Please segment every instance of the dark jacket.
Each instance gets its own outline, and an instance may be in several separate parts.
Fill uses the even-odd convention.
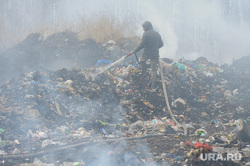
[[[142,39],[140,45],[134,50],[134,54],[143,48],[144,48],[143,56],[144,56],[149,59],[152,59],[159,58],[159,48],[163,47],[163,42],[159,33],[153,30],[153,27],[151,23],[147,21],[142,25],[145,31],[143,34]]]

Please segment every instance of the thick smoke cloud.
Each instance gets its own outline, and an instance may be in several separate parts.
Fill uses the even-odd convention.
[[[149,0],[123,0],[119,1],[111,0],[102,1],[98,0],[85,1],[71,0],[57,0],[33,1],[25,0],[21,1],[15,0],[0,0],[1,18],[3,28],[1,34],[10,34],[18,40],[31,32],[39,25],[42,27],[53,25],[61,21],[66,21],[72,26],[78,22],[82,17],[86,16],[90,17],[99,12],[107,11],[121,18],[129,17],[136,19],[138,24],[138,35],[142,35],[141,25],[146,19],[152,22],[156,30],[160,32],[163,38],[165,45],[161,50],[161,57],[167,57],[177,59],[183,57],[187,59],[194,59],[200,56],[205,56],[211,61],[219,63],[231,63],[233,59],[237,59],[250,53],[250,49],[248,45],[250,38],[249,26],[250,20],[249,8],[250,2],[243,0],[191,0],[187,1],[183,0],[161,0],[157,1]],[[1,41],[3,46],[9,44],[5,41]],[[22,34],[15,29],[23,30]]]

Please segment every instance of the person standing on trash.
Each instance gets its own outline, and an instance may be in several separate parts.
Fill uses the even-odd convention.
[[[144,49],[144,50],[139,63],[142,69],[142,75],[144,76],[146,72],[147,69],[146,64],[147,60],[150,59],[151,65],[151,87],[153,90],[156,86],[157,72],[159,61],[159,50],[162,46],[163,48],[163,42],[161,37],[159,33],[154,30],[152,25],[149,21],[145,21],[142,25],[144,31],[140,45],[135,49],[133,50],[131,54],[136,54],[139,50]]]

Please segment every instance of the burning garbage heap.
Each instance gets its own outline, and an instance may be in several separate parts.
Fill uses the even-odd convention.
[[[174,122],[166,108],[166,101],[163,91],[160,72],[157,79],[157,89],[150,89],[150,71],[149,67],[146,76],[142,76],[140,66],[134,61],[124,61],[107,69],[104,66],[111,63],[115,59],[96,59],[96,66],[92,67],[68,69],[64,68],[54,71],[41,67],[32,72],[24,72],[20,77],[16,77],[0,84],[0,139],[1,143],[0,150],[0,160],[2,165],[30,165],[34,164],[41,165],[232,165],[249,164],[250,150],[249,146],[250,136],[247,126],[249,125],[250,73],[246,70],[240,70],[229,65],[220,66],[212,63],[201,57],[194,61],[185,60],[177,62],[167,59],[162,59],[162,69],[169,102],[174,116],[178,122],[186,126],[188,134],[184,135],[182,129]],[[234,156],[227,160],[225,155],[229,154],[242,156]]]

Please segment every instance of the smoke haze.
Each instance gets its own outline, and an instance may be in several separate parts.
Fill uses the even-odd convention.
[[[144,0],[59,0],[0,0],[0,53],[20,42],[30,34],[39,31],[48,27],[54,32],[65,30],[65,28],[74,31],[76,26],[86,17],[90,18],[101,12],[108,12],[121,19],[133,19],[137,22],[137,27],[136,31],[138,36],[142,36],[143,31],[140,25],[146,20],[152,22],[154,29],[160,33],[164,42],[164,47],[160,49],[160,57],[171,58],[177,60],[180,58],[191,59],[195,59],[201,56],[205,57],[210,61],[220,64],[227,63],[232,63],[232,60],[250,54],[250,8],[249,10],[250,1],[240,0]],[[112,94],[109,89],[101,94],[102,98],[98,101],[92,100],[88,102],[83,99],[79,95],[79,103],[70,103],[72,98],[67,96],[58,96],[57,91],[53,93],[46,92],[57,88],[53,87],[51,89],[41,88],[37,90],[37,84],[28,84],[23,87],[29,90],[28,96],[34,95],[35,96],[42,94],[52,103],[59,99],[66,101],[66,105],[60,104],[61,108],[68,107],[69,112],[73,115],[82,111],[88,112],[84,118],[80,117],[79,121],[84,121],[88,122],[94,119],[97,123],[101,120],[116,123],[125,116],[114,112],[109,116],[105,116],[101,113],[105,104],[108,95]],[[134,153],[127,153],[119,159],[116,159],[109,154],[112,149],[124,149],[128,145],[125,140],[123,143],[119,143],[113,148],[107,145],[94,145],[88,147],[93,157],[91,161],[90,165],[118,165],[119,161],[123,161],[127,165],[136,165],[134,156],[138,152],[144,152],[150,159],[152,155],[146,145],[135,145]],[[23,52],[17,52],[20,50],[12,52],[20,59],[13,58],[13,64],[20,63],[20,68],[23,67],[22,62],[27,61],[34,61],[35,66],[41,65],[38,59],[25,59],[21,61]],[[62,68],[74,62],[67,59],[65,62],[50,60],[53,66]],[[38,110],[49,110],[45,102],[40,102],[34,107]],[[112,99],[109,103],[113,103],[112,109],[123,110],[119,105],[119,101]],[[33,127],[42,124],[28,121],[25,126],[28,131],[31,125]],[[73,55],[72,51],[62,49],[61,53],[57,55],[62,57],[63,53]],[[20,105],[26,101],[21,96],[15,98]],[[84,52],[82,44],[80,48],[76,54]],[[30,52],[28,57],[32,57],[37,52]],[[51,43],[55,43],[59,44],[58,40],[51,40]],[[102,51],[95,48],[96,51],[95,55]],[[9,66],[4,67],[12,72]],[[66,40],[70,42],[69,38],[62,38]],[[63,125],[64,120],[59,119]],[[90,57],[90,51],[86,53]],[[88,59],[84,57],[80,61]],[[90,84],[86,81],[86,87]],[[18,93],[14,89],[13,94]],[[153,161],[151,165],[157,165]],[[47,46],[42,48],[50,49]],[[48,54],[45,50],[43,54]],[[75,129],[79,127],[77,123]],[[78,82],[83,83],[80,79]],[[0,70],[0,74],[4,73]],[[46,87],[50,87],[49,83]]]
[[[249,9],[250,1],[238,0],[191,0],[187,1],[183,0],[160,0],[156,2],[152,0],[123,0],[119,1],[111,0],[102,1],[98,0],[85,1],[73,0],[33,1],[25,0],[21,1],[15,0],[0,0],[0,9],[1,15],[0,20],[2,28],[0,34],[2,37],[8,35],[8,38],[13,38],[17,41],[22,39],[40,27],[52,26],[56,30],[62,30],[56,26],[59,22],[68,23],[67,27],[74,27],[82,17],[94,17],[96,13],[103,12],[109,12],[122,19],[127,18],[136,19],[138,30],[138,35],[142,36],[141,24],[146,20],[151,21],[155,29],[162,35],[165,45],[161,50],[161,57],[165,57],[177,59],[183,57],[186,59],[195,59],[200,56],[206,56],[211,62],[221,63],[231,63],[233,59],[237,59],[241,57],[249,54],[250,50],[248,46],[250,39],[249,25],[250,21],[250,13]],[[10,47],[12,43],[5,40],[1,40],[2,50]]]

